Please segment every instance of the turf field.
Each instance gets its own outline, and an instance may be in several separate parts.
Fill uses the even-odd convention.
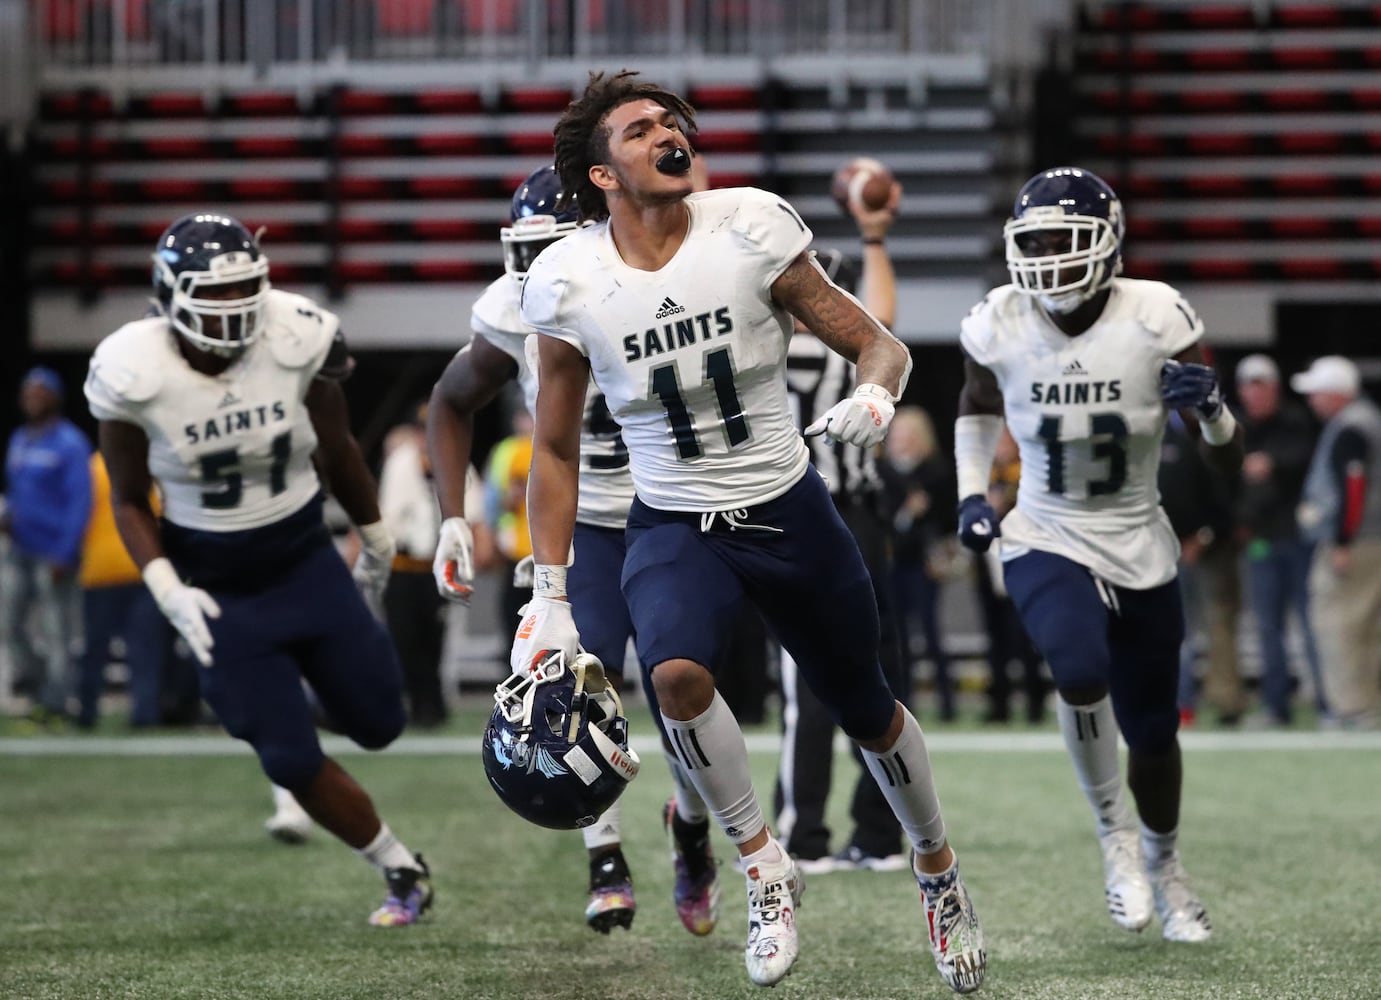
[[[741,878],[725,865],[721,927],[698,940],[682,931],[670,901],[671,873],[658,815],[669,784],[659,753],[644,752],[645,770],[623,798],[627,846],[640,906],[633,932],[599,938],[582,924],[586,869],[580,838],[531,828],[503,809],[484,783],[476,747],[483,711],[476,707],[439,738],[406,739],[384,755],[344,757],[398,833],[432,863],[439,897],[430,918],[416,928],[373,930],[364,919],[382,897],[382,880],[324,834],[297,849],[272,843],[262,832],[270,798],[252,760],[218,734],[132,739],[111,726],[103,737],[28,738],[0,735],[0,996],[7,1000],[114,1000],[120,998],[385,1000],[463,998],[656,999],[757,997],[740,957],[746,919]],[[951,832],[987,933],[990,965],[983,996],[1029,1000],[1091,998],[1376,998],[1381,992],[1381,738],[1359,734],[1191,734],[1187,739],[1186,861],[1215,921],[1215,939],[1206,946],[1169,946],[1153,928],[1138,936],[1117,929],[1103,912],[1100,864],[1089,818],[1053,728],[996,732],[932,727],[931,744]],[[915,889],[905,874],[835,873],[809,879],[800,917],[803,957],[773,997],[824,998],[949,997],[928,956]],[[760,791],[767,790],[776,757],[766,730],[752,736]],[[838,793],[837,837],[846,833],[845,795]],[[852,781],[853,764],[840,757],[841,774]]]

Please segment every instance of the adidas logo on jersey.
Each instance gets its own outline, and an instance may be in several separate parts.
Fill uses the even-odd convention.
[[[1071,363],[1065,366],[1062,371],[1062,375],[1067,376],[1087,376],[1088,372],[1076,358]]]
[[[686,312],[685,308],[674,302],[670,297],[665,297],[655,315],[654,319],[661,319]]]
[[[228,406],[234,405],[240,402],[240,397],[236,396],[233,391],[228,389],[217,405],[218,409],[224,408]]]

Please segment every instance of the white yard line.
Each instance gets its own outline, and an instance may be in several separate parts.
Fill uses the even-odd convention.
[[[201,736],[138,737],[116,739],[93,737],[22,737],[0,739],[0,757],[88,757],[231,756],[251,753],[247,745],[216,734]],[[1381,750],[1381,732],[1265,732],[1186,733],[1181,736],[1182,747],[1188,752],[1244,751]],[[1026,753],[1064,751],[1064,743],[1058,733],[927,733],[929,752]],[[480,752],[480,739],[451,736],[403,736],[386,753],[419,756],[474,756]],[[750,752],[774,753],[780,750],[780,738],[774,734],[753,733],[745,737]],[[323,736],[322,746],[331,755],[362,754],[366,752],[340,736]],[[654,736],[634,737],[632,747],[645,757],[655,755],[661,747]]]

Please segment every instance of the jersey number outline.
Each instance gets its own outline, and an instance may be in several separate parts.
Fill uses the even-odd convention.
[[[203,490],[200,495],[201,503],[204,508],[222,510],[234,508],[243,500],[243,477],[239,467],[240,461],[239,448],[231,447],[206,454],[199,457],[202,483],[220,482],[222,488],[214,490]],[[291,454],[291,430],[275,435],[270,446],[272,459],[269,478],[270,494],[276,496],[287,489],[286,470]]]
[[[731,354],[727,348],[718,348],[705,355],[705,380],[713,384],[717,408],[722,419],[729,445],[732,449],[748,441],[750,433],[736,389]],[[651,389],[661,400],[671,423],[679,460],[689,460],[699,457],[703,452],[691,415],[682,395],[676,363],[670,363],[651,370]]]
[[[627,467],[630,461],[628,449],[622,435],[620,426],[613,418],[609,410],[605,396],[601,392],[593,397],[586,427],[591,437],[600,442],[612,442],[613,450],[611,454],[597,454],[593,453],[588,456],[589,469],[605,471]]]
[[[1089,497],[1111,495],[1120,491],[1126,482],[1127,468],[1126,440],[1129,436],[1129,430],[1122,416],[1114,411],[1089,414],[1089,422],[1092,458],[1108,462],[1106,478],[1088,481],[1086,489]],[[1065,444],[1060,437],[1064,415],[1044,415],[1039,425],[1038,435],[1047,445],[1047,491],[1062,496],[1067,490],[1065,471]]]

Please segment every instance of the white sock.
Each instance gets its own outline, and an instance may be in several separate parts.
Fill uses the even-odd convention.
[[[291,792],[284,788],[275,784],[271,785],[275,811],[279,813],[304,813],[305,811],[295,798]]]
[[[708,818],[708,811],[705,803],[675,753],[664,745],[663,752],[673,779],[676,803],[676,812],[684,822],[691,823],[705,822]]]
[[[1097,702],[1087,706],[1072,706],[1058,696],[1056,700],[1057,717],[1066,746],[1075,768],[1077,780],[1095,814],[1099,836],[1105,835],[1115,829],[1132,827],[1132,818],[1124,799],[1118,751],[1118,731],[1109,696],[1105,696]]]
[[[727,836],[738,845],[754,838],[766,825],[753,788],[746,745],[740,728],[731,710],[717,690],[708,709],[694,719],[683,721],[663,717],[665,728],[677,757],[687,776],[707,807]]]
[[[739,860],[742,870],[746,872],[752,865],[760,863],[780,864],[785,856],[785,852],[776,838],[769,835],[766,844],[757,850],[741,856]]]
[[[413,854],[393,834],[386,823],[382,823],[377,836],[365,847],[356,852],[381,871],[398,868],[406,868],[417,869],[418,865]]]
[[[1161,833],[1151,830],[1142,822],[1140,831],[1143,854],[1149,867],[1161,867],[1176,857],[1178,832],[1177,828],[1166,833]]]
[[[923,733],[915,717],[903,707],[904,722],[902,731],[891,747],[881,754],[860,748],[869,769],[900,823],[906,835],[918,854],[931,854],[941,850],[945,843],[945,829]]]
[[[594,823],[581,829],[584,845],[588,849],[619,845],[621,841],[621,803],[616,801]]]

